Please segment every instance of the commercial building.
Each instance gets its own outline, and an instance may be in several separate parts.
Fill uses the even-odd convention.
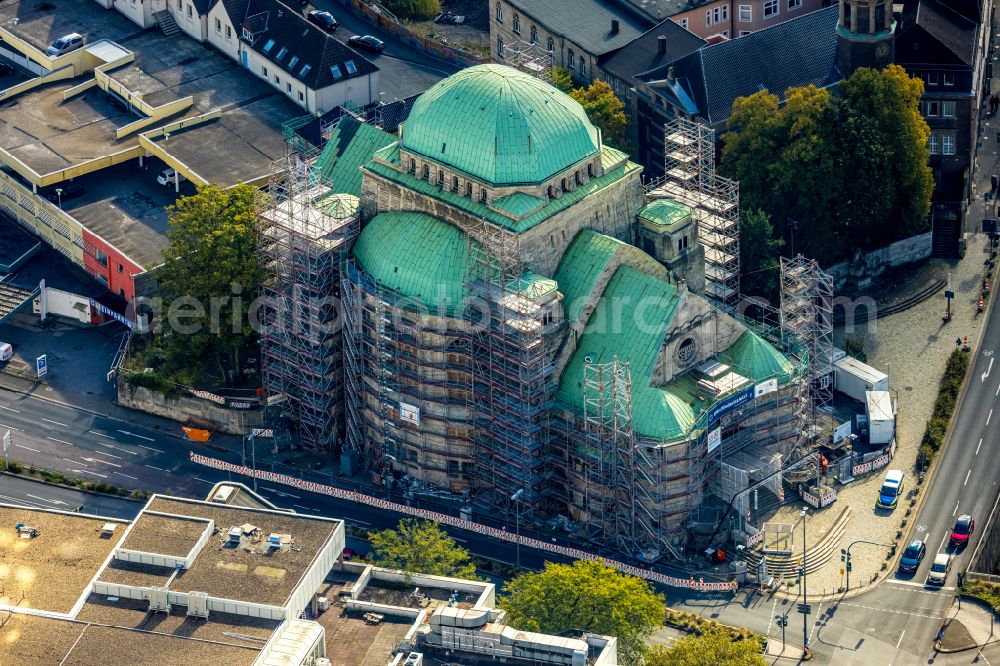
[[[477,510],[516,509],[539,518],[568,517],[595,541],[652,559],[684,547],[704,505],[746,507],[746,479],[766,481],[779,494],[781,466],[799,445],[807,354],[795,340],[748,321],[732,309],[739,288],[735,185],[714,175],[696,125],[684,126],[678,137],[685,181],[705,184],[696,194],[672,180],[645,191],[639,166],[603,140],[578,103],[538,78],[502,65],[470,67],[432,87],[417,100],[397,139],[350,127],[315,165],[291,164],[289,180],[301,182],[262,216],[269,221],[293,211],[296,243],[318,235],[299,225],[315,219],[354,242],[341,265],[340,288],[327,294],[343,300],[343,343],[312,339],[316,354],[343,355],[345,452],[388,483],[405,479],[469,496]],[[293,374],[300,360],[286,353],[292,341],[265,333],[264,360],[276,364],[275,377]],[[356,218],[322,213],[331,194],[359,187]],[[308,391],[278,381],[264,385],[271,399],[312,405]],[[288,294],[300,278],[277,274],[270,290]]]

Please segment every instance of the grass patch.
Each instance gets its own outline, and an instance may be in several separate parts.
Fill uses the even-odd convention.
[[[977,580],[971,581],[967,580],[961,590],[962,594],[976,598],[990,605],[995,613],[1000,613],[1000,584]]]
[[[97,492],[137,499],[147,499],[150,495],[144,491],[118,487],[113,484],[86,480],[59,472],[40,469],[30,466],[26,468],[17,462],[6,463],[0,459],[0,471],[5,471],[15,474],[19,474],[42,480],[46,482],[68,486],[87,491]]]
[[[720,630],[727,633],[732,641],[757,641],[762,652],[766,646],[766,638],[744,627],[735,627],[723,624],[715,620],[706,618],[696,613],[675,610],[667,608],[665,616],[665,624],[679,630],[699,636],[710,630]]]
[[[940,448],[945,436],[950,419],[954,411],[961,386],[968,369],[970,353],[955,349],[949,357],[944,374],[940,382],[938,394],[931,417],[928,421],[919,451],[920,456],[928,466]]]

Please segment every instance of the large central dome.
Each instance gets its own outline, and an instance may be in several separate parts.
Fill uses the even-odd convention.
[[[600,150],[598,130],[592,125],[579,103],[542,80],[507,66],[489,64],[467,68],[438,83],[421,95],[414,105],[402,132],[402,148],[420,154],[497,186],[540,183]]]

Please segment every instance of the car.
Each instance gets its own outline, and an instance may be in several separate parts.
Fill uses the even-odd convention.
[[[950,570],[952,558],[946,553],[939,553],[935,558],[927,578],[927,583],[931,585],[935,585],[944,586],[948,571]]]
[[[974,518],[968,514],[961,514],[958,518],[952,531],[950,541],[950,545],[956,548],[961,548],[967,545],[970,535],[974,532],[975,524]]]
[[[318,26],[326,32],[331,33],[335,31],[339,26],[339,22],[328,11],[313,10],[307,14],[308,20]]]
[[[54,41],[46,50],[47,55],[54,57],[61,56],[81,48],[84,46],[84,38],[79,33],[70,33]]]
[[[905,474],[900,470],[889,470],[886,474],[876,502],[876,508],[893,510],[897,507],[899,497],[902,493]]]
[[[71,181],[58,185],[45,191],[43,195],[48,201],[58,204],[63,201],[77,197],[83,194],[84,188],[81,184]]]
[[[15,70],[13,66],[7,63],[0,62],[0,76],[7,76],[13,74]]]
[[[173,186],[177,183],[186,181],[184,176],[178,173],[172,168],[165,168],[157,177],[157,183],[165,187],[169,186]]]
[[[910,573],[915,572],[919,566],[926,553],[926,548],[924,543],[920,540],[913,540],[906,548],[903,553],[899,565],[900,572]]]
[[[4,342],[0,342],[0,362],[9,360],[13,354],[13,348],[11,344]]]
[[[368,50],[375,53],[383,53],[386,44],[381,40],[373,36],[369,35],[360,36],[355,35],[348,39],[348,44],[351,46],[362,49]]]

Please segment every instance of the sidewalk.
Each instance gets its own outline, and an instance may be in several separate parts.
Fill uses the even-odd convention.
[[[961,602],[959,608],[957,600],[950,610],[941,631],[940,637],[934,644],[936,650],[943,653],[952,653],[975,649],[991,644],[1000,642],[1000,624],[995,626],[995,615],[985,603],[965,597]]]

